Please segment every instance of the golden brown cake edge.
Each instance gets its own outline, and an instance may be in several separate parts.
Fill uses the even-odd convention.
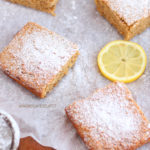
[[[42,2],[38,4],[39,3],[33,2],[30,1],[32,0],[23,1],[25,0],[7,0],[7,1],[17,4],[27,7],[35,9],[41,11],[52,14],[53,16],[57,15],[55,13],[56,6],[59,0],[52,0],[55,2],[48,2],[50,3],[46,2],[42,1]],[[48,6],[49,4],[49,8]]]
[[[109,21],[109,23],[113,25],[124,38],[125,40],[129,40],[133,38],[135,36],[141,33],[145,30],[150,26],[150,16],[145,18],[143,18],[140,20],[139,20],[130,26],[128,26],[126,22],[116,13],[118,12],[113,11],[104,0],[95,0],[95,3],[98,11],[104,18],[105,16],[105,19]]]

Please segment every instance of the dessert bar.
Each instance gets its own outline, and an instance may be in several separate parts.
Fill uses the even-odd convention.
[[[113,83],[102,89],[100,89],[95,92],[89,97],[82,100],[76,101],[65,109],[68,117],[87,146],[89,150],[105,150],[103,149],[110,150],[134,150],[144,144],[150,141],[150,124],[139,107],[133,99],[131,93],[123,83],[115,82],[117,83]]]
[[[29,7],[42,11],[49,13],[52,13],[50,14],[55,15],[55,13],[54,13],[58,0],[7,0],[14,3],[23,5],[24,6]]]
[[[118,31],[122,34],[125,40],[129,40],[135,36],[135,35],[139,34],[145,30],[146,28],[150,26],[150,4],[149,0],[95,0],[97,8],[97,9],[100,13],[103,16],[115,27],[116,27]]]
[[[29,22],[22,28],[20,32],[18,32],[14,38],[4,50],[0,54],[0,66],[3,72],[36,95],[42,98],[46,96],[46,93],[50,91],[58,82],[65,74],[67,74],[69,68],[73,66],[79,54],[77,45],[73,43],[53,32],[49,31],[49,30],[34,23]]]

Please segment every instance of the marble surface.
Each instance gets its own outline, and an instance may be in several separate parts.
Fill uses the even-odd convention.
[[[80,48],[80,55],[74,67],[69,72],[67,76],[66,75],[45,99],[40,99],[36,97],[31,93],[6,76],[0,70],[0,108],[10,113],[17,121],[20,127],[22,137],[31,135],[35,138],[42,144],[46,146],[51,146],[59,150],[86,150],[86,148],[74,129],[72,125],[66,117],[64,110],[66,106],[76,100],[89,96],[95,89],[103,87],[111,82],[101,76],[97,66],[97,55],[102,47],[109,42],[114,40],[123,39],[112,26],[96,11],[96,7],[93,0],[60,0],[56,9],[56,17],[54,17],[49,14],[45,13],[21,6],[10,3],[4,0],[0,0],[0,51],[10,42],[16,32],[17,32],[29,21],[35,22],[52,30],[78,44]],[[150,60],[150,28],[141,34],[131,40],[138,43],[145,49],[148,59],[148,64],[144,75],[136,81],[127,85],[132,92],[135,99],[149,120],[150,120]],[[140,148],[140,150],[150,150],[150,143]]]

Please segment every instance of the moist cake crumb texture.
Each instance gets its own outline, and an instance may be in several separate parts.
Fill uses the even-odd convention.
[[[103,0],[107,2],[109,6],[112,10],[116,11],[119,16],[124,19],[124,20],[129,26],[136,22],[137,21],[143,18],[145,18],[149,16],[150,14],[150,0]]]
[[[65,109],[69,117],[79,132],[83,135],[81,135],[84,139],[85,143],[88,143],[88,148],[94,150],[99,149],[95,147],[100,141],[103,148],[130,148],[138,143],[141,139],[147,141],[150,136],[150,125],[148,121],[143,119],[143,114],[139,112],[139,110],[133,101],[131,93],[127,92],[124,87],[121,83],[117,83],[117,87],[114,83],[108,89],[107,87],[102,90],[101,89],[97,91],[90,97],[86,99],[74,102],[74,103]],[[78,127],[80,128],[79,131]]]

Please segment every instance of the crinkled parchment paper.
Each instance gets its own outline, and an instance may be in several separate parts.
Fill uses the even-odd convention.
[[[71,123],[67,119],[64,111],[64,107],[76,100],[89,96],[95,89],[103,87],[110,82],[102,76],[100,75],[96,61],[99,50],[107,43],[113,40],[122,39],[122,38],[117,32],[104,18],[100,16],[95,7],[94,0],[60,0],[56,9],[56,18],[50,15],[45,13],[21,6],[10,3],[4,0],[0,0],[0,51],[11,41],[15,33],[19,31],[26,23],[30,21],[35,22],[52,30],[78,44],[80,48],[80,55],[74,67],[69,72],[67,76],[66,75],[45,99],[40,99],[36,97],[31,93],[5,75],[0,70],[0,108],[5,110],[11,114],[17,121],[20,127],[22,137],[30,135],[37,139],[42,145],[52,146],[58,150],[86,150],[85,146],[77,134]],[[150,67],[149,63],[150,57],[150,28],[132,40],[142,45],[147,53],[148,59],[148,64],[144,75],[136,81],[127,85],[132,92],[136,101],[150,121]],[[139,149],[142,150],[150,150],[150,144],[148,144]]]

